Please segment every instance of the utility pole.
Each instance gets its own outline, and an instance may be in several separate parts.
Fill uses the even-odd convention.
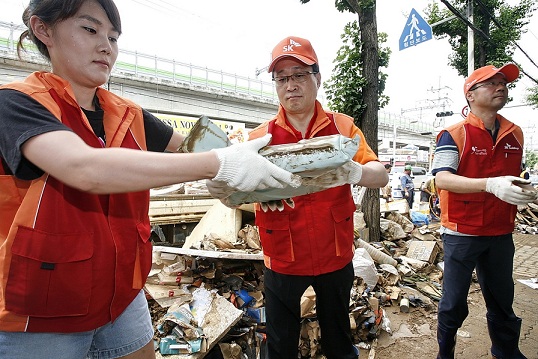
[[[467,77],[474,71],[474,32],[471,26],[467,26],[468,32],[468,70]],[[467,0],[467,15],[468,21],[472,24],[474,24],[473,15],[473,0]]]
[[[420,118],[422,118],[422,111],[427,109],[431,109],[440,108],[444,111],[445,107],[449,106],[452,101],[448,96],[448,93],[441,97],[441,91],[445,89],[451,90],[451,88],[447,86],[441,86],[441,78],[439,78],[439,87],[434,89],[432,85],[431,89],[427,91],[437,94],[436,98],[432,99],[421,100],[421,102],[425,102],[427,104],[416,106],[412,108],[405,109],[401,109],[401,114],[408,112],[415,112],[420,111]]]

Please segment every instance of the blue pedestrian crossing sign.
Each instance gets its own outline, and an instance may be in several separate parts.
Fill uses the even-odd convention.
[[[428,40],[432,39],[432,30],[430,25],[419,15],[417,11],[413,8],[411,11],[399,41],[399,49],[400,51],[405,49],[419,44]]]

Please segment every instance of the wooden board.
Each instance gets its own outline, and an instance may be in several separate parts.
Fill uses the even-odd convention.
[[[184,248],[163,246],[154,246],[153,249],[154,252],[162,252],[193,256],[194,257],[204,257],[215,258],[230,259],[253,260],[263,260],[263,253],[252,254],[241,251],[234,252],[214,251],[200,250]]]

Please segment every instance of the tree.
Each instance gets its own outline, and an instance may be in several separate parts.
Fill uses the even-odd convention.
[[[328,85],[328,98],[333,105],[332,109],[345,113],[353,117],[356,124],[363,131],[366,140],[376,154],[377,152],[379,93],[384,89],[385,75],[379,76],[380,56],[378,46],[378,39],[376,15],[376,0],[335,0],[335,6],[340,12],[349,11],[358,15],[358,31],[355,23],[347,25],[344,31],[343,39],[348,42],[337,54],[341,61],[338,66],[342,78],[333,76]],[[369,232],[369,240],[378,241],[380,237],[380,212],[379,189],[366,189],[361,206]],[[311,0],[299,0],[304,4]],[[390,52],[388,52],[385,59],[387,63]],[[388,98],[384,97],[382,103],[385,104]],[[380,78],[383,80],[380,88]]]
[[[538,85],[531,88],[529,89],[526,98],[526,102],[533,107],[533,108],[538,109]]]
[[[490,64],[498,66],[514,61],[512,57],[526,25],[529,23],[532,13],[536,7],[536,0],[521,0],[518,5],[510,6],[502,0],[473,0],[474,47],[474,69]],[[447,38],[454,52],[449,57],[449,65],[455,68],[461,76],[467,77],[468,61],[468,25],[461,19],[455,19],[446,21],[432,27],[432,31],[436,38]],[[428,23],[434,24],[453,15],[453,12],[448,9],[441,9],[438,3],[431,3],[426,11]],[[452,0],[449,4],[466,19],[466,7],[468,0]]]
[[[538,162],[538,155],[536,152],[532,151],[527,151],[525,157],[525,163],[526,167],[533,170]]]
[[[324,86],[327,93],[327,98],[329,102],[329,107],[333,110],[347,114],[355,119],[359,127],[368,127],[359,122],[364,120],[363,115],[367,107],[363,101],[364,96],[363,92],[368,82],[365,77],[360,76],[364,72],[363,68],[361,40],[357,22],[347,23],[341,36],[344,45],[340,48],[334,61],[336,65],[333,73],[328,81],[324,82]],[[378,84],[378,108],[383,108],[389,101],[389,97],[383,94],[385,87],[387,75],[379,71]],[[378,67],[387,67],[391,52],[389,47],[379,48]],[[379,33],[379,46],[387,42],[387,33]],[[365,128],[363,132],[368,130]]]
[[[536,0],[522,0],[514,6],[509,6],[502,0],[473,0],[473,25],[475,26],[474,69],[489,64],[499,66],[509,62],[514,62],[513,55],[517,47],[526,54],[519,46],[517,42],[525,31],[526,26],[537,7]],[[449,58],[449,65],[455,68],[461,76],[467,76],[468,61],[467,56],[468,42],[467,25],[462,19],[453,19],[432,27],[433,34],[438,38],[447,38],[454,52]],[[440,9],[438,3],[431,3],[426,12],[428,16],[428,23],[434,24],[453,15],[453,12],[447,9]],[[538,109],[538,81],[519,66],[522,73],[535,82],[536,86],[529,89],[526,98],[527,103]],[[468,0],[454,0],[449,3],[461,14],[466,14],[465,8]],[[508,86],[516,86],[512,84]]]

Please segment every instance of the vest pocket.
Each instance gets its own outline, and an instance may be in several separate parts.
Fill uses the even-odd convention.
[[[12,257],[6,289],[6,309],[20,315],[40,317],[74,316],[88,314],[92,283],[92,266],[93,242],[90,234],[86,233],[52,234],[25,227],[19,227],[12,246]]]
[[[334,234],[336,250],[336,256],[341,256],[344,254],[348,253],[352,250],[352,246],[354,235],[354,225],[353,214],[356,209],[355,205],[352,201],[345,204],[337,206],[331,208],[331,212],[334,223]]]
[[[133,278],[133,289],[142,289],[144,285],[151,268],[152,262],[152,245],[149,241],[151,229],[149,221],[145,222],[138,222],[136,225],[138,233],[141,243],[137,242],[136,254]]]
[[[276,260],[287,262],[292,262],[295,260],[294,256],[289,215],[285,213],[273,213],[258,216],[257,223],[264,254]]]
[[[477,227],[483,225],[484,219],[484,206],[485,202],[484,197],[485,193],[463,194],[457,194],[451,193],[448,202],[448,213],[449,221],[454,223],[467,225]]]

